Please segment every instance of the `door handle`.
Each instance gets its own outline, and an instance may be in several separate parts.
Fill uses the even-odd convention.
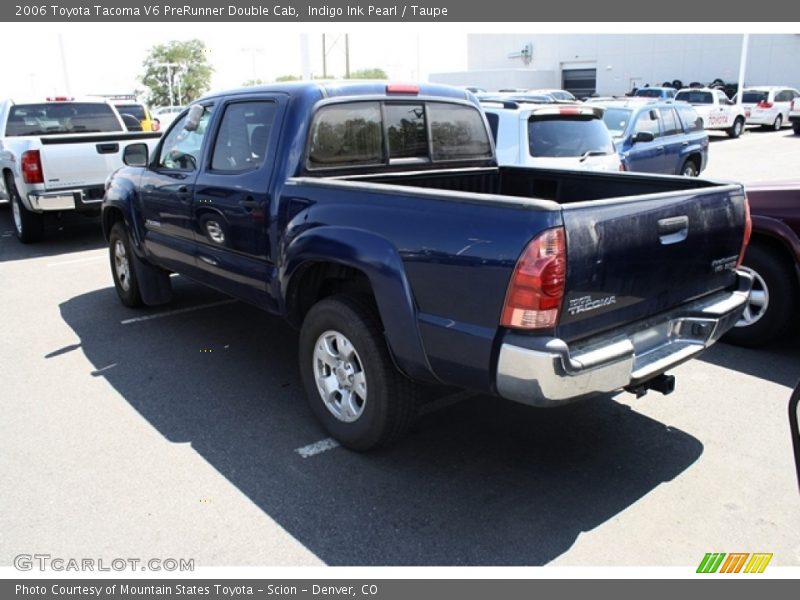
[[[198,255],[198,258],[204,262],[212,266],[217,266],[218,262],[214,259],[203,255]]]
[[[661,219],[657,221],[659,238],[662,245],[667,245],[682,242],[688,237],[688,231],[689,221],[688,216],[683,215],[675,217]]]

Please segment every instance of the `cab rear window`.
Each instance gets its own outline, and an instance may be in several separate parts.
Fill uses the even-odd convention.
[[[580,157],[588,153],[609,154],[614,153],[614,146],[608,129],[602,120],[594,117],[574,116],[567,118],[563,115],[531,118],[528,123],[529,152],[532,157]]]
[[[311,126],[307,164],[308,169],[345,168],[397,164],[411,161],[428,163],[491,158],[491,144],[480,112],[474,107],[440,102],[388,101],[360,101],[327,105],[317,111]]]
[[[5,136],[53,135],[77,133],[98,133],[122,131],[122,126],[110,105],[101,103],[86,103],[72,102],[64,103],[55,102],[35,104],[20,104],[10,107]]]

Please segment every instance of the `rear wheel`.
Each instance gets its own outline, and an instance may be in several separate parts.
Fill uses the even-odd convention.
[[[688,158],[683,165],[681,169],[681,175],[688,177],[696,177],[698,174],[698,168],[694,160]]]
[[[756,244],[748,247],[742,267],[753,275],[754,281],[743,316],[725,336],[724,340],[738,345],[750,347],[762,346],[776,339],[791,329],[793,317],[798,309],[799,294],[795,276],[790,265],[779,253],[763,245]]]
[[[6,174],[5,180],[6,188],[11,206],[15,232],[18,239],[23,243],[30,243],[40,241],[44,235],[44,218],[42,214],[29,211],[23,204],[17,189],[12,175]]]
[[[369,297],[338,295],[324,299],[312,307],[303,322],[300,335],[299,351],[300,369],[310,407],[332,437],[345,446],[357,450],[367,450],[387,444],[400,438],[413,423],[418,405],[418,386],[409,380],[396,369],[389,354],[377,308]]]
[[[800,135],[800,121],[797,121],[792,124],[793,131],[795,135]]]
[[[773,123],[772,128],[773,131],[779,131],[782,127],[783,120],[781,114],[778,114]]]
[[[744,121],[741,117],[737,117],[735,120],[733,125],[729,128],[727,132],[729,136],[734,139],[739,137],[743,131],[744,125]]]

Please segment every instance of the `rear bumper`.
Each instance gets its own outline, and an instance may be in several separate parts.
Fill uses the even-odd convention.
[[[96,210],[100,208],[102,201],[104,188],[100,186],[94,186],[88,188],[30,192],[27,196],[31,211],[40,212],[75,210]]]
[[[726,291],[686,304],[655,318],[603,334],[571,346],[559,338],[534,338],[519,335],[507,337],[500,350],[496,382],[499,395],[508,399],[536,406],[554,406],[598,393],[611,392],[630,386],[636,386],[695,356],[715,342],[740,319],[753,281],[749,274],[737,270],[738,279],[736,291]]]

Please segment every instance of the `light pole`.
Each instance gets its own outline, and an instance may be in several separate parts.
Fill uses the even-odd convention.
[[[169,95],[169,106],[174,106],[173,86],[172,81],[172,68],[180,67],[180,63],[175,63],[165,62],[163,63],[156,63],[154,66],[168,69],[167,70],[168,85]]]
[[[252,80],[254,83],[257,81],[256,56],[257,53],[263,52],[263,48],[255,47],[246,47],[241,49],[243,53],[244,52],[248,52],[251,54],[252,76]]]

